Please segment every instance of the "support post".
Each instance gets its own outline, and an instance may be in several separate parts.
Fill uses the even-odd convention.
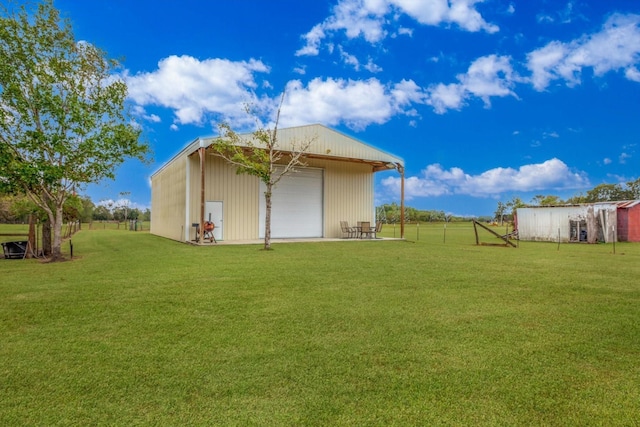
[[[36,234],[35,219],[33,214],[29,214],[29,230],[28,235],[29,249],[30,251],[27,257],[29,258],[37,256],[36,241]]]
[[[204,242],[204,233],[205,202],[205,175],[204,171],[205,161],[205,155],[206,151],[205,147],[199,147],[200,171],[200,181],[201,186],[200,190],[200,216],[199,223],[200,221],[199,232],[199,242]]]
[[[405,234],[405,187],[405,171],[402,165],[398,163],[397,168],[401,176],[401,198],[400,213],[401,217],[400,228],[400,238],[404,240]]]

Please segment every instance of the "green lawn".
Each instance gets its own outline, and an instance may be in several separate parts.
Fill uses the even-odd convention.
[[[75,260],[57,264],[0,259],[0,425],[232,425],[236,426],[363,425],[541,425],[562,426],[639,425],[640,397],[640,244],[594,245],[521,242],[519,249],[475,245],[473,227],[467,223],[448,225],[407,226],[407,241],[361,241],[273,244],[274,251],[263,252],[260,245],[194,247],[142,233],[85,229],[73,237]],[[393,235],[393,227],[385,226],[384,234]]]

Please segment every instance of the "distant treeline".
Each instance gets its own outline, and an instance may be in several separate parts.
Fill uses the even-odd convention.
[[[444,222],[467,221],[471,220],[471,217],[455,216],[456,215],[447,214],[441,210],[421,210],[411,207],[405,206],[405,222]],[[376,209],[376,221],[381,221],[387,223],[400,223],[401,211],[400,206],[396,203],[379,205]],[[473,218],[486,221],[492,220],[490,216]]]
[[[128,207],[128,202],[119,202],[102,204],[96,205],[89,197],[76,195],[70,197],[64,205],[63,215],[66,222],[73,221],[80,221],[86,223],[94,221],[109,221],[113,220],[117,221],[132,220],[150,221],[151,213],[149,209],[142,211],[140,209]],[[23,223],[28,222],[29,215],[34,214],[43,219],[47,216],[26,196],[20,195],[0,194],[0,223]]]

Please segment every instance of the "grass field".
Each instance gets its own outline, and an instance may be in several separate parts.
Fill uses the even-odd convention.
[[[0,260],[0,425],[266,425],[441,425],[562,426],[639,425],[640,396],[640,244],[595,245],[521,242],[519,249],[476,245],[471,224],[448,225],[407,226],[407,241],[358,241],[276,244],[273,251],[262,251],[260,245],[190,246],[143,233],[85,229],[73,237],[75,260],[46,265],[37,260]]]

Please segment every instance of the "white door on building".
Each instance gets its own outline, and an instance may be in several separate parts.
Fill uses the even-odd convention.
[[[213,222],[215,226],[214,231],[214,236],[216,240],[223,240],[223,201],[206,201],[205,206],[205,220]]]
[[[274,190],[272,197],[271,234],[272,238],[298,238],[323,237],[323,169],[305,168],[282,178]],[[264,198],[265,186],[262,182],[260,187],[259,232],[260,239],[265,237],[265,220],[266,204]]]

